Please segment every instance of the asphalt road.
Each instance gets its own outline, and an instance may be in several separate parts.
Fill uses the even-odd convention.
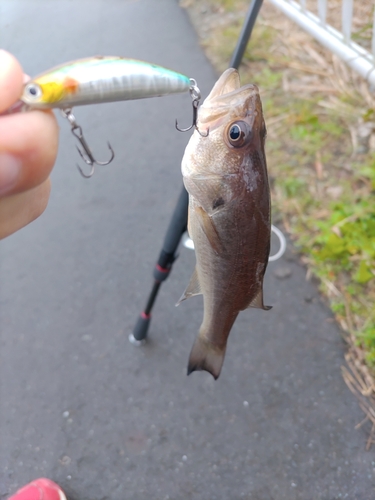
[[[77,108],[74,112],[97,156],[107,157],[106,140],[110,140],[117,156],[110,166],[98,168],[93,179],[83,180],[74,167],[79,160],[68,124],[60,118],[61,138],[58,160],[52,176],[53,190],[49,207],[38,221],[0,243],[0,315],[1,337],[0,362],[0,498],[5,498],[31,479],[45,475],[61,484],[73,500],[227,500],[321,500],[374,498],[374,454],[365,450],[366,431],[354,427],[364,417],[340,376],[343,352],[340,334],[314,285],[305,280],[305,272],[291,252],[268,268],[265,289],[265,302],[274,306],[270,312],[250,310],[241,314],[233,328],[222,373],[216,383],[208,373],[185,374],[188,355],[202,317],[202,300],[198,296],[174,308],[194,268],[194,253],[183,248],[168,281],[163,285],[152,320],[149,344],[139,349],[128,343],[128,336],[150,289],[152,270],[181,187],[180,161],[190,134],[180,134],[173,128],[176,116],[183,127],[191,118],[190,97],[186,95]],[[0,4],[0,45],[17,55],[27,73],[33,75],[68,60],[94,55],[124,55],[160,64],[196,78],[205,97],[217,77],[202,51],[187,16],[175,0],[49,0],[2,0]]]

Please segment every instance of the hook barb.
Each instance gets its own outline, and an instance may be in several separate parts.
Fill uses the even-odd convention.
[[[108,140],[107,143],[107,144],[109,151],[110,149],[111,155],[110,159],[104,162],[97,161],[95,160],[94,164],[104,166],[109,164],[110,163],[111,163],[115,156],[114,150],[112,148]]]
[[[91,169],[89,173],[87,174],[84,173],[81,167],[77,164],[76,165],[76,166],[80,173],[82,177],[86,178],[86,179],[90,178],[94,174],[95,168],[93,164],[91,164]]]
[[[93,174],[95,169],[94,165],[106,166],[113,161],[115,154],[109,142],[107,142],[109,149],[111,153],[111,157],[106,161],[102,162],[95,159],[90,148],[87,143],[83,135],[82,127],[78,125],[73,114],[72,115],[71,109],[63,109],[62,112],[63,116],[68,119],[68,120],[71,125],[71,131],[73,135],[77,138],[83,149],[83,152],[77,145],[76,147],[81,157],[86,164],[91,166],[90,174],[85,174],[81,168],[77,165],[79,171],[84,178],[90,178]]]
[[[178,131],[182,132],[186,132],[190,130],[194,127],[194,123],[187,128],[183,129],[179,128],[178,124],[178,120],[176,118],[175,123],[175,127]]]
[[[191,85],[189,90],[192,99],[193,113],[193,117],[192,124],[187,128],[183,129],[179,128],[177,118],[175,122],[175,127],[178,131],[183,132],[187,132],[193,128],[203,137],[207,137],[209,134],[209,129],[207,129],[206,134],[201,133],[197,125],[198,108],[201,97],[200,89],[198,88],[195,80],[191,78]]]
[[[201,137],[208,137],[209,133],[209,129],[206,130],[206,134],[203,134],[195,124],[195,128],[197,132],[198,132]]]

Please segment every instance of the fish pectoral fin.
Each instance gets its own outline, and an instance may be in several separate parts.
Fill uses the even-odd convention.
[[[183,294],[179,300],[176,304],[177,307],[183,300],[185,300],[193,296],[199,295],[202,294],[201,288],[196,268],[195,269],[188,285]]]
[[[203,175],[196,175],[188,177],[184,177],[184,184],[190,196],[193,200],[193,206],[201,206],[208,214],[212,214],[218,207],[223,208],[227,205],[226,204],[233,200],[234,196],[232,187],[233,181],[231,175],[219,175],[211,173],[207,173]]]
[[[218,254],[223,251],[223,245],[218,232],[214,223],[214,222],[210,216],[203,208],[198,206],[194,208],[195,214],[196,212],[198,222],[200,226],[208,240],[210,245],[214,251]]]
[[[248,308],[259,308],[265,310],[269,310],[273,307],[264,305],[263,298],[263,290],[261,289],[255,297],[250,303],[247,307]]]

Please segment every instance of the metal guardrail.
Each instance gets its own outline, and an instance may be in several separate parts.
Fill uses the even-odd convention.
[[[267,0],[276,7],[324,46],[339,57],[349,66],[369,82],[375,90],[375,9],[373,14],[372,23],[373,31],[370,51],[353,41],[352,36],[353,0],[342,0],[341,19],[341,31],[338,31],[326,22],[327,14],[327,8],[329,0],[317,0],[317,15],[308,10],[306,4],[306,0],[299,0],[299,2],[292,0]],[[362,1],[371,1],[369,0],[359,0]]]

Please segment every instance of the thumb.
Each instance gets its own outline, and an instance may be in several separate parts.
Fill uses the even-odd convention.
[[[18,61],[8,52],[0,49],[0,113],[7,109],[19,99],[22,93],[24,78],[22,69]]]

